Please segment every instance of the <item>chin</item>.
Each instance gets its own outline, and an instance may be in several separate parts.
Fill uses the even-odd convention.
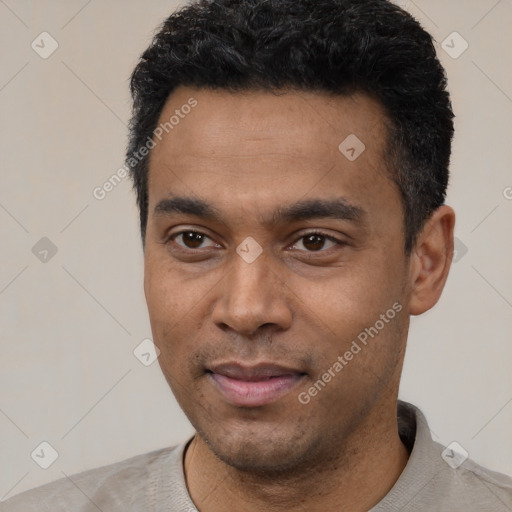
[[[314,457],[318,455],[318,449],[322,439],[308,439],[304,432],[298,428],[293,432],[282,431],[278,433],[274,431],[268,432],[262,427],[259,431],[233,432],[223,438],[220,433],[209,435],[204,432],[198,432],[202,439],[222,462],[240,471],[267,475],[285,473],[295,470],[304,465],[309,465]]]

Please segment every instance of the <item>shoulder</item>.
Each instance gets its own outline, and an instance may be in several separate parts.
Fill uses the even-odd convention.
[[[401,439],[410,451],[410,457],[404,470],[391,490],[378,505],[373,508],[371,512],[387,512],[397,510],[405,512],[433,511],[477,511],[510,512],[512,508],[512,478],[484,467],[471,460],[467,451],[459,444],[454,442],[446,447],[434,441],[426,419],[422,412],[411,404],[400,402],[398,406],[398,425]]]
[[[469,510],[484,510],[489,507],[493,510],[500,511],[498,510],[508,511],[512,510],[512,477],[489,469],[478,464],[470,459],[468,459],[457,468],[448,468],[450,475],[447,479],[451,487],[455,488],[458,492],[455,493],[459,500],[459,504],[463,500]]]
[[[493,471],[478,464],[468,458],[461,464],[456,463],[452,466],[446,462],[446,453],[448,449],[437,443],[433,443],[433,451],[436,456],[436,461],[430,466],[426,463],[426,471],[428,478],[417,478],[422,481],[423,487],[410,495],[410,500],[403,512],[416,512],[425,510],[450,511],[459,510],[467,512],[491,511],[496,512],[510,512],[512,508],[512,477]]]
[[[62,478],[56,481],[17,495],[0,504],[0,512],[29,512],[34,511],[43,512],[47,511],[57,512],[64,511],[85,512],[102,510],[115,511],[127,510],[132,506],[142,510],[151,510],[151,504],[155,501],[154,495],[161,479],[162,468],[182,462],[179,456],[182,446],[175,446],[141,454],[119,462]]]

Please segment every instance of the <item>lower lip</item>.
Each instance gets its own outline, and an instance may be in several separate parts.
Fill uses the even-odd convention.
[[[279,376],[259,381],[246,381],[232,378],[222,375],[214,373],[209,374],[227,400],[234,405],[242,407],[257,407],[273,403],[290,391],[302,379],[303,375],[296,374]]]

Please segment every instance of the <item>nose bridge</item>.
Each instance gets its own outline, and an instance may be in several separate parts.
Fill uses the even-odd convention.
[[[228,279],[229,282],[227,300],[233,306],[242,308],[247,307],[251,307],[254,312],[263,311],[264,306],[268,305],[272,302],[271,298],[273,294],[274,288],[272,281],[273,272],[271,272],[269,259],[266,255],[262,254],[257,257],[253,260],[247,260],[237,254],[233,259],[233,266]]]
[[[240,332],[251,333],[263,324],[275,324],[282,328],[288,328],[291,316],[283,289],[279,284],[276,271],[272,269],[270,259],[263,252],[254,258],[245,258],[243,253],[234,255],[231,269],[226,278],[223,289],[223,294],[214,312],[214,321],[218,324],[222,323]],[[242,249],[246,248],[241,243]]]

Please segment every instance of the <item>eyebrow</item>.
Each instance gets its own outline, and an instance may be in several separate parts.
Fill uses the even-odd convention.
[[[277,209],[273,212],[268,220],[263,220],[262,224],[271,225],[289,223],[304,220],[319,218],[330,218],[361,223],[366,215],[366,211],[362,207],[349,203],[344,197],[333,199],[315,199],[303,200]],[[225,224],[221,212],[211,204],[201,199],[179,196],[174,196],[162,200],[155,205],[154,212],[155,216],[164,216],[176,213],[191,215],[201,218]]]

